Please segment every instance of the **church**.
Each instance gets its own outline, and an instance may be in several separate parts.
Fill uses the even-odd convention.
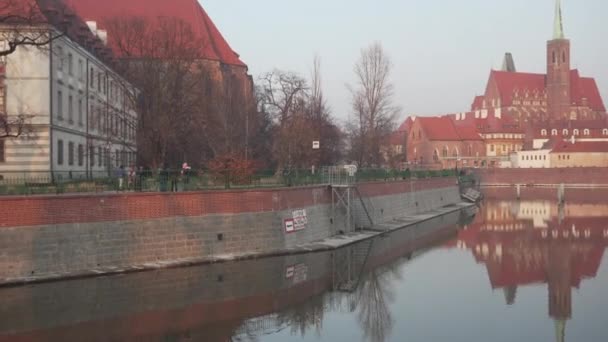
[[[469,111],[445,115],[439,118],[408,118],[410,130],[407,134],[407,159],[408,163],[434,168],[473,167],[511,167],[516,154],[523,150],[548,149],[558,141],[583,141],[587,142],[608,141],[608,116],[595,79],[581,76],[579,70],[571,68],[571,45],[565,34],[560,0],[556,0],[553,36],[546,46],[546,74],[517,72],[512,54],[506,53],[502,70],[491,70],[484,94],[475,97]],[[467,134],[454,134],[459,131]],[[479,148],[480,141],[483,146]]]

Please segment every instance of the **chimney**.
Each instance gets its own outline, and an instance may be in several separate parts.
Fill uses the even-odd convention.
[[[102,29],[98,30],[97,31],[97,35],[99,38],[103,43],[103,44],[107,46],[107,31],[105,30],[100,30]]]

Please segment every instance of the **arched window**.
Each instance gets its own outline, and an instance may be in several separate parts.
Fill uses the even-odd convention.
[[[553,50],[552,55],[553,64],[557,63],[556,54],[555,50],[554,52]]]
[[[453,153],[453,155],[451,155],[455,158],[458,158],[459,156],[459,152],[457,148],[454,148]]]
[[[574,136],[578,136],[580,133],[578,129],[574,129],[573,134]]]
[[[590,134],[590,130],[589,129],[585,129],[584,131],[584,135],[587,136],[591,135]]]
[[[447,146],[445,146],[442,151],[442,156],[443,158],[447,158],[449,154],[449,151]]]
[[[565,51],[562,51],[562,63],[566,63],[566,56]]]
[[[541,131],[541,135],[543,136],[547,136],[547,131],[548,130],[544,129],[542,130]]]
[[[472,146],[470,144],[468,147],[468,156],[472,156],[473,154],[472,150],[473,150]]]
[[[570,132],[566,129],[565,128],[562,132],[562,135],[567,136],[569,133]]]
[[[439,160],[439,155],[437,150],[435,148],[433,155],[433,160],[436,162],[440,161]]]
[[[557,136],[558,134],[558,130],[557,129],[553,129],[551,134],[553,135],[551,136]]]
[[[603,135],[608,135],[608,129],[603,129]]]

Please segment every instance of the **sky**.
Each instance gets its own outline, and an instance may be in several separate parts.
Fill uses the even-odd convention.
[[[402,118],[412,115],[435,115],[468,111],[475,95],[483,94],[491,69],[500,69],[505,52],[513,53],[517,71],[545,73],[546,41],[552,37],[555,0],[463,0],[307,0],[303,1],[283,0],[199,0],[231,46],[248,66],[254,78],[275,68],[299,73],[309,78],[315,54],[321,57],[324,93],[335,116],[341,120],[347,120],[350,113],[350,94],[346,86],[355,82],[353,69],[362,49],[377,41],[382,44],[393,64],[392,81],[395,87],[394,101],[402,108]],[[608,103],[608,8],[608,0],[561,0],[566,37],[572,42],[572,67],[580,70],[582,76],[595,77],[605,102]]]

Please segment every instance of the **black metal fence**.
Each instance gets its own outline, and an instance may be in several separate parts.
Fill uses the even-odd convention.
[[[332,184],[337,176],[352,183],[375,181],[389,181],[418,178],[452,177],[456,175],[456,170],[415,170],[363,169],[352,173],[346,169],[334,167],[332,172],[325,168],[313,174],[311,170],[289,169],[280,171],[274,170],[260,170],[253,172],[244,172],[240,170],[224,170],[220,171],[200,170],[121,170],[92,172],[78,171],[22,171],[16,172],[0,171],[0,195],[26,195],[123,191],[148,192],[190,191],[232,189],[286,187],[325,184]]]

